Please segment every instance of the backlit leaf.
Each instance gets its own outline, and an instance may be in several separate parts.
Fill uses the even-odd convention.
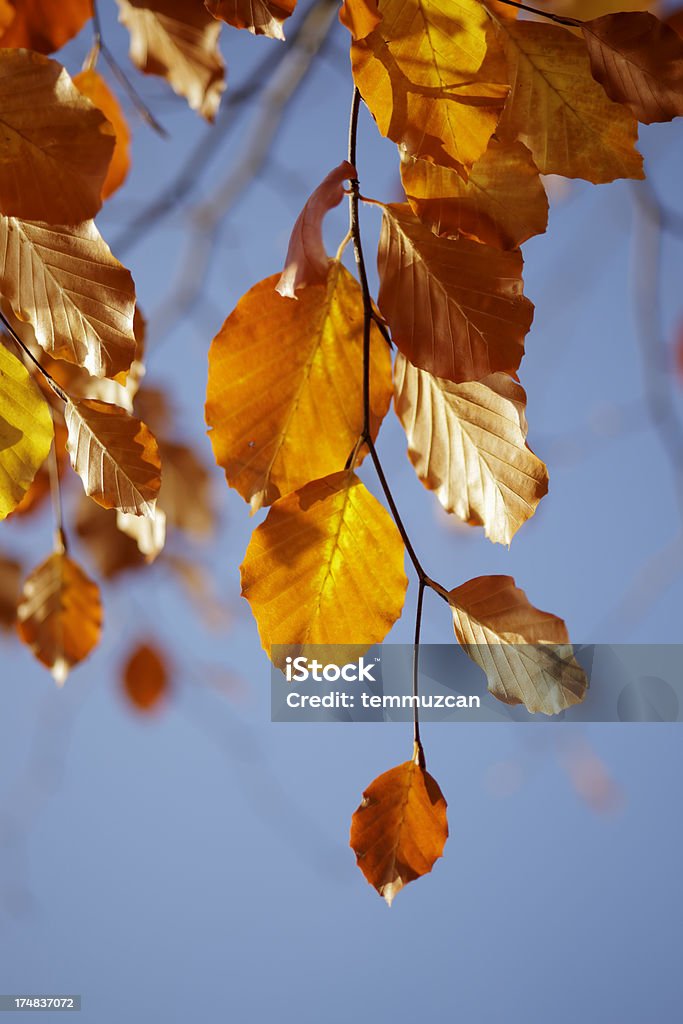
[[[276,293],[277,276],[265,279],[245,294],[212,343],[210,351],[206,417],[216,462],[225,469],[228,483],[257,509],[309,482],[343,468],[362,430],[362,351],[363,309],[360,287],[341,264],[330,261],[327,284],[312,285],[302,290],[296,303]],[[391,401],[391,364],[388,348],[373,323],[371,339],[371,433],[375,436]]]
[[[522,294],[522,257],[518,250],[507,252],[462,238],[454,239],[438,237],[418,220],[407,205],[385,205],[378,257],[380,284],[378,304],[391,329],[393,340],[412,363],[438,376],[457,382],[481,379],[498,370],[515,371],[523,355],[524,339],[532,321],[533,306]]]
[[[168,695],[169,681],[169,669],[163,654],[155,644],[141,643],[132,650],[123,668],[122,681],[125,695],[138,711],[147,712],[157,709],[161,701]]]
[[[25,219],[45,221],[54,224],[77,224],[94,216],[102,204],[101,193],[115,144],[113,129],[102,113],[80,93],[59,63],[27,50],[0,50],[0,130],[3,140],[3,154],[0,163],[0,213]]]
[[[118,529],[133,539],[148,563],[153,562],[163,550],[166,540],[166,516],[162,508],[156,507],[154,517],[123,512],[119,510],[116,511],[116,524]]]
[[[373,497],[353,472],[343,471],[313,482],[274,503],[265,521],[253,533],[241,568],[242,594],[248,600],[257,623],[262,644],[269,656],[273,644],[286,645],[286,653],[295,656],[318,644],[357,645],[366,648],[382,640],[401,614],[407,582],[404,570],[404,549],[400,534],[385,508]],[[284,664],[284,653],[276,663]]]
[[[122,185],[128,174],[130,166],[130,130],[117,98],[100,74],[94,69],[87,69],[76,75],[73,80],[79,91],[91,101],[105,116],[114,129],[116,141],[113,156],[102,189],[102,198],[107,199]]]
[[[27,492],[40,467],[48,456],[53,436],[53,424],[48,404],[23,364],[0,343],[0,521],[14,510]]]
[[[508,545],[518,529],[532,515],[548,488],[547,468],[526,445],[525,392],[519,384],[504,374],[496,373],[481,381],[457,384],[436,377],[415,367],[399,353],[395,365],[395,407],[407,435],[409,456],[421,481],[436,494],[443,507],[468,523],[482,524],[490,541]]]
[[[22,48],[47,54],[59,49],[78,33],[92,15],[92,0],[20,0],[11,0],[15,13],[0,37],[0,47]]]
[[[531,713],[555,714],[583,700],[588,686],[584,671],[575,660],[565,624],[562,619],[535,608],[510,576],[484,576],[472,580],[451,591],[449,595],[456,637],[467,653],[486,673],[489,689],[499,700],[511,705],[523,703]]]
[[[358,40],[366,38],[377,26],[382,17],[379,11],[377,0],[344,0],[339,15],[340,22],[350,31],[354,39]]]
[[[10,515],[19,518],[31,515],[42,508],[50,493],[50,458],[42,464],[28,489],[19,503]],[[68,463],[66,448],[67,433],[64,424],[58,420],[53,421],[54,429],[54,443],[56,448],[57,470],[60,480]]]
[[[238,29],[246,29],[256,35],[262,35],[281,40],[285,39],[283,27],[283,23],[293,13],[297,0],[206,0],[206,7],[214,17],[223,21]]]
[[[447,806],[437,782],[414,759],[387,771],[374,780],[364,792],[362,801],[352,818],[350,844],[356,855],[358,865],[367,879],[390,906],[397,893],[408,883],[430,872],[437,859],[441,857],[448,835]]]

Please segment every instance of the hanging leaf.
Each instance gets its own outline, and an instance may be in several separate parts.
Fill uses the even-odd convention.
[[[15,625],[17,608],[20,592],[20,587],[23,574],[21,563],[12,558],[0,552],[0,628],[4,630],[12,629]]]
[[[350,844],[356,855],[358,865],[366,878],[390,906],[397,893],[408,883],[430,872],[443,851],[448,835],[447,804],[435,779],[414,759],[389,770],[376,778],[364,792],[362,801],[352,818]]]
[[[154,517],[156,500],[160,487],[160,460],[156,440],[144,423],[115,406],[95,400],[68,401],[65,407],[65,420],[68,432],[67,446],[72,466],[81,478],[86,494],[105,508],[116,508],[123,512]]]
[[[56,62],[26,50],[1,50],[0,55],[0,128],[3,138],[3,157],[0,163],[0,213],[29,220],[38,220],[56,224],[76,224],[93,217],[102,205],[101,193],[115,144],[113,129],[101,112],[77,90],[64,68]]]
[[[78,90],[92,102],[105,116],[113,128],[115,135],[115,146],[113,156],[102,189],[102,200],[106,199],[119,189],[126,179],[130,168],[130,129],[117,98],[100,74],[94,69],[87,69],[76,75],[73,80]]]
[[[610,99],[629,106],[635,116],[644,123],[669,121],[683,113],[683,41],[673,29],[646,11],[608,15],[588,22],[581,27],[588,49],[593,77],[602,85]]]
[[[400,534],[384,507],[372,496],[354,473],[343,471],[315,481],[274,503],[265,521],[253,532],[241,569],[242,595],[248,600],[257,623],[262,645],[270,656],[272,644],[286,645],[286,654],[296,655],[318,644],[355,645],[366,648],[382,640],[401,613],[407,584],[404,568],[404,549]],[[275,663],[284,664],[285,653]]]
[[[18,318],[32,324],[37,342],[52,356],[83,366],[91,375],[112,377],[120,371],[128,370],[135,355],[136,343],[134,331],[135,287],[130,273],[115,259],[92,221],[71,227],[61,227],[0,216],[0,288]]]
[[[481,379],[498,370],[511,372],[517,369],[523,355],[524,341],[533,317],[533,306],[522,294],[522,257],[518,250],[507,252],[464,239],[438,238],[418,220],[407,205],[385,205],[378,256],[380,283],[379,306],[390,327],[394,341],[411,362],[437,376],[458,382]]]
[[[526,445],[525,392],[519,384],[504,374],[496,373],[479,382],[456,384],[436,377],[415,367],[399,353],[395,365],[395,404],[397,414],[406,432],[410,459],[424,485],[435,492],[445,510],[454,513],[465,522],[483,526],[487,537],[494,543],[509,544],[520,526],[531,517],[548,488],[548,474],[545,466]]]
[[[17,615],[17,627],[20,638],[49,669],[58,685],[63,685],[71,668],[87,657],[99,642],[103,615],[98,587],[63,550],[54,553],[29,575],[25,583]]]
[[[9,516],[20,518],[31,515],[42,508],[50,493],[50,467],[48,458],[40,467],[28,489],[19,503]],[[61,479],[68,461],[66,450],[67,431],[62,422],[53,420],[54,436],[53,441],[56,451],[58,477]]]
[[[325,214],[341,202],[344,194],[343,181],[356,177],[356,171],[348,161],[344,161],[327,175],[323,181],[310,196],[295,223],[290,240],[284,270],[275,289],[284,297],[297,298],[296,291],[308,285],[326,282],[328,275],[330,262],[323,242],[322,225]]]
[[[157,709],[164,698],[168,696],[169,682],[169,670],[165,657],[158,647],[149,643],[140,643],[132,650],[123,668],[123,689],[127,698],[138,711],[149,712]]]
[[[235,0],[205,0],[205,5],[212,15],[238,29],[247,29],[255,35],[263,35],[275,39],[284,40],[283,22],[293,13],[297,0]]]
[[[48,456],[53,437],[53,424],[48,404],[23,364],[0,343],[0,520],[6,518],[18,505],[28,490],[40,467]]]
[[[186,99],[190,107],[210,122],[214,120],[225,85],[225,69],[218,45],[221,25],[205,8],[199,0],[117,0],[120,12],[119,19],[130,32],[130,59],[142,72],[163,77],[175,92]]]
[[[327,284],[311,285],[300,292],[298,302],[283,298],[275,292],[276,276],[261,281],[242,298],[214,340],[210,349],[206,417],[216,462],[225,469],[227,480],[255,509],[344,466],[363,428],[362,371],[363,308],[360,287],[340,263],[330,262]],[[371,338],[371,430],[374,438],[391,401],[391,360],[386,344],[373,323]]]
[[[425,161],[406,160],[401,163],[401,177],[410,206],[422,222],[438,235],[464,235],[489,245],[506,249],[514,249],[532,236],[545,232],[548,218],[548,200],[538,171],[528,150],[520,142],[502,143],[493,138],[488,149],[474,165],[466,182],[450,168],[436,166]]]
[[[456,637],[471,659],[483,669],[487,677],[489,690],[500,700],[511,705],[523,703],[530,713],[556,714],[584,699],[588,684],[583,670],[575,660],[564,621],[550,613],[542,612],[530,604],[524,592],[516,586],[512,576],[476,577],[449,593]]]
[[[0,27],[6,28],[0,37],[0,48],[22,48],[47,54],[62,48],[71,39],[77,35],[92,15],[92,0],[61,0],[57,3],[53,0],[12,0],[14,15],[5,26],[0,22]]]
[[[116,511],[116,524],[118,529],[133,539],[148,563],[153,562],[163,550],[166,540],[166,516],[162,508],[156,507],[154,517]]]
[[[344,0],[339,15],[340,22],[351,32],[353,39],[358,40],[366,38],[377,26],[382,18],[378,8],[378,0]]]
[[[616,178],[643,178],[642,157],[636,149],[637,123],[630,111],[620,104],[613,103],[592,77],[586,46],[583,40],[560,26],[528,21],[499,20],[499,29],[506,51],[512,90],[497,132],[499,138],[510,142],[518,138],[530,149],[538,169],[545,174],[559,174],[571,178],[582,178],[594,183],[609,182]]]
[[[163,477],[158,502],[158,511],[163,510],[169,526],[180,530],[197,539],[205,539],[214,531],[216,516],[213,499],[212,480],[209,472],[194,450],[186,445],[167,442],[158,442],[163,470]]]
[[[117,528],[118,512],[102,508],[82,493],[76,516],[76,532],[87,549],[89,557],[94,563],[100,576],[106,580],[114,579],[125,571],[142,569],[148,564],[145,557],[140,551],[135,540]]]

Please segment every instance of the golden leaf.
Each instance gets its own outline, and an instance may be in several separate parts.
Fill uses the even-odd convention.
[[[382,640],[401,614],[407,585],[404,569],[404,549],[400,534],[385,508],[373,497],[354,473],[343,471],[312,482],[276,502],[263,523],[253,532],[241,569],[242,595],[248,600],[257,623],[262,644],[269,656],[273,645],[284,645],[292,656],[319,644],[354,645],[366,648]],[[284,665],[284,654],[275,661]]]
[[[339,20],[351,33],[355,40],[365,39],[377,26],[382,18],[378,8],[378,0],[344,0],[339,13]]]
[[[583,670],[575,660],[565,624],[562,619],[533,607],[521,589],[517,588],[512,577],[502,575],[478,577],[451,591],[449,595],[456,637],[471,659],[483,669],[487,677],[489,690],[500,700],[508,704],[524,704],[531,713],[555,714],[583,700],[588,684]]]
[[[106,199],[121,187],[127,177],[130,167],[130,130],[117,98],[100,74],[94,69],[87,69],[76,75],[73,80],[78,90],[92,102],[105,116],[114,129],[115,137],[115,146],[113,156],[102,189],[102,198]]]
[[[5,31],[0,37],[0,48],[22,48],[47,54],[61,48],[79,32],[92,15],[92,0],[60,0],[57,4],[54,0],[11,0],[15,15],[7,24]],[[0,23],[0,27],[4,27],[4,18]]]
[[[283,22],[292,14],[296,5],[296,0],[205,0],[205,5],[212,15],[238,29],[247,29],[255,35],[263,35],[275,39],[284,40]]]
[[[0,520],[6,518],[18,505],[28,490],[42,464],[48,456],[53,437],[53,426],[49,406],[24,365],[0,343]]]
[[[216,462],[225,469],[227,481],[256,509],[306,484],[343,467],[363,428],[362,375],[363,308],[360,287],[340,263],[330,262],[327,283],[308,286],[300,292],[297,303],[276,293],[277,275],[258,283],[242,298],[214,340],[210,349],[206,417]],[[371,339],[371,427],[374,438],[391,401],[391,363],[388,348],[373,323]]]
[[[169,683],[169,670],[165,657],[156,645],[148,643],[140,643],[130,653],[123,668],[122,679],[124,693],[137,710],[147,712],[157,709],[164,697],[168,695]]]

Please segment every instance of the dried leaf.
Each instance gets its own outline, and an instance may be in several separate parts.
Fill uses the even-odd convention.
[[[592,76],[586,47],[583,40],[560,26],[527,21],[502,20],[498,22],[507,57],[512,90],[497,132],[499,138],[509,141],[519,138],[531,151],[538,169],[545,174],[555,173],[571,178],[583,178],[594,183],[609,182],[616,178],[643,178],[642,157],[636,149],[637,121],[623,105],[612,103]]]
[[[344,194],[343,181],[356,177],[356,171],[348,161],[344,161],[329,173],[308,199],[295,223],[290,240],[284,269],[275,290],[285,297],[296,298],[296,291],[308,285],[326,282],[329,270],[329,259],[323,242],[322,225],[325,214],[341,202]]]
[[[120,12],[119,19],[127,28],[130,34],[130,60],[144,73],[162,76],[177,94],[185,98],[190,106],[209,121],[213,121],[219,107],[221,95],[225,88],[225,68],[218,46],[221,24],[205,8],[199,0],[117,0]]]
[[[58,685],[63,685],[71,668],[87,657],[99,642],[102,623],[102,609],[98,587],[65,552],[56,552],[31,573],[25,582],[17,616],[17,627],[20,638],[33,652],[38,659],[49,668]]]
[[[1,50],[0,55],[0,131],[3,137],[3,157],[0,163],[0,214],[58,224],[77,224],[94,216],[102,204],[101,194],[114,147],[113,129],[102,113],[77,90],[64,68],[56,62],[26,50]]]
[[[76,517],[76,532],[86,547],[89,555],[96,565],[98,574],[106,580],[113,579],[127,570],[144,568],[148,563],[133,539],[119,530],[117,526],[117,512],[103,508],[82,494]]]
[[[372,496],[354,473],[345,470],[312,482],[274,503],[265,521],[253,532],[241,569],[242,595],[248,600],[258,626],[262,645],[270,656],[273,644],[287,645],[287,652],[293,656],[317,644],[369,646],[382,640],[401,613],[407,584],[404,568],[404,548],[399,532],[384,507]],[[381,558],[370,557],[368,552],[381,552]],[[284,655],[275,662],[284,663]]]
[[[378,8],[378,0],[344,0],[339,15],[340,22],[350,31],[355,40],[364,39],[376,28],[382,18]]]
[[[148,563],[153,562],[163,550],[166,540],[166,515],[161,508],[157,506],[154,517],[136,515],[116,510],[116,524],[118,529],[133,539]]]
[[[471,659],[483,668],[488,680],[488,688],[499,700],[511,705],[523,703],[531,713],[555,714],[583,700],[588,684],[583,670],[575,660],[565,624],[562,619],[535,608],[510,576],[484,576],[471,580],[449,593],[456,637]]]
[[[205,0],[205,5],[212,15],[238,29],[247,29],[255,35],[263,35],[275,39],[284,40],[283,22],[292,14],[296,5],[296,0],[245,0]]]
[[[157,512],[164,511],[168,525],[198,539],[205,539],[214,531],[216,514],[213,504],[212,481],[209,472],[194,450],[186,445],[160,441],[159,446],[163,471],[162,485],[159,495]]]
[[[19,518],[30,515],[41,509],[50,493],[50,472],[49,459],[42,464],[28,489],[19,503],[10,515]],[[68,460],[66,450],[66,442],[67,434],[65,426],[59,421],[53,421],[54,431],[54,443],[56,448],[58,476],[61,480]]]
[[[683,113],[683,41],[673,29],[648,12],[635,12],[608,15],[588,22],[581,27],[588,49],[593,77],[602,85],[611,100],[628,105],[638,119],[647,124],[671,120]]]
[[[441,857],[448,835],[447,804],[436,781],[414,759],[387,771],[374,780],[364,792],[362,801],[352,818],[350,844],[356,855],[358,865],[366,878],[390,906],[397,893],[408,883],[430,872],[437,859]]]
[[[18,561],[0,552],[0,628],[8,630],[14,627],[16,618],[17,607],[20,594],[20,586],[23,574],[22,567]]]
[[[28,490],[40,467],[48,456],[53,436],[53,424],[48,404],[22,363],[0,343],[0,520],[6,518],[18,505]]]
[[[63,227],[0,216],[0,289],[18,318],[31,324],[37,341],[51,356],[83,366],[90,375],[111,377],[129,368],[136,352],[134,329],[135,289],[131,275],[114,257],[92,221],[71,227]]]
[[[102,188],[102,198],[106,199],[119,189],[128,175],[130,167],[130,129],[117,98],[100,74],[94,69],[87,69],[76,75],[73,80],[79,91],[91,101],[105,116],[114,129],[115,137],[115,148],[108,172]]]
[[[116,508],[123,512],[154,517],[156,500],[160,487],[160,460],[156,440],[144,423],[115,406],[95,400],[68,401],[65,407],[65,420],[68,432],[67,448],[72,465],[82,480],[85,492],[104,508]]]
[[[362,351],[363,311],[360,287],[341,264],[331,261],[327,284],[309,286],[301,292],[297,303],[275,293],[276,276],[258,283],[242,298],[214,340],[210,349],[206,417],[216,462],[225,469],[227,480],[255,509],[344,466],[362,430]],[[371,340],[371,427],[374,438],[391,401],[391,364],[388,348],[373,324]]]
[[[132,650],[123,668],[122,678],[124,693],[137,710],[147,712],[157,709],[161,701],[168,696],[169,684],[169,669],[163,653],[157,646],[149,643],[140,643]]]
[[[390,327],[394,341],[412,363],[439,377],[458,382],[481,379],[498,370],[511,372],[517,369],[523,355],[524,341],[533,317],[533,306],[522,294],[522,257],[518,250],[506,252],[465,239],[438,238],[417,219],[408,205],[385,205],[378,257],[380,283],[379,306]]]
[[[0,48],[22,48],[47,54],[59,49],[80,32],[92,15],[92,0],[61,0],[57,3],[53,0],[13,0],[14,16],[8,23],[5,31],[0,37]],[[4,18],[0,22],[0,27],[4,27]]]
[[[436,377],[415,367],[399,353],[395,365],[395,404],[397,414],[406,432],[410,459],[425,486],[434,491],[445,510],[454,513],[466,523],[483,525],[487,537],[493,542],[509,545],[513,536],[525,521],[531,517],[548,488],[547,468],[526,445],[525,392],[519,384],[503,373],[496,373],[479,382],[456,384]]]
[[[450,168],[436,166],[425,161],[405,160],[401,166],[401,177],[410,206],[422,222],[438,235],[465,235],[486,244],[507,249],[514,249],[532,236],[545,232],[548,218],[548,200],[538,171],[528,150],[520,142],[502,143],[493,138],[487,151],[474,165],[466,182]]]

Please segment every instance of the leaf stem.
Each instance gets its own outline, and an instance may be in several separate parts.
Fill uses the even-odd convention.
[[[426,765],[424,750],[421,740],[418,705],[417,699],[419,694],[419,653],[422,615],[425,581],[420,578],[418,586],[413,651],[412,674],[412,694],[414,698],[413,717],[414,759],[419,766],[424,769]]]
[[[55,523],[55,552],[65,554],[68,550],[68,546],[64,526],[59,469],[56,448],[56,435],[55,433],[48,458],[48,465],[51,497]]]

